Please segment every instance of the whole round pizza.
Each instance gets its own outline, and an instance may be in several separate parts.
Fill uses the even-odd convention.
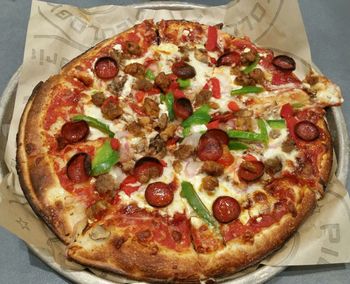
[[[37,85],[23,113],[18,134],[17,167],[23,191],[34,211],[67,246],[67,256],[76,262],[142,280],[195,281],[218,277],[233,273],[258,262],[281,246],[307,217],[325,192],[332,165],[332,141],[324,116],[326,107],[340,105],[343,101],[339,88],[329,80],[311,70],[303,79],[295,76],[296,62],[292,57],[256,46],[247,37],[238,38],[221,31],[221,26],[208,26],[193,22],[172,20],[157,22],[147,20],[126,31],[100,43],[63,67],[60,73]]]

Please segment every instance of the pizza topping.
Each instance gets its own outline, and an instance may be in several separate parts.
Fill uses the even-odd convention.
[[[153,70],[147,69],[145,73],[145,76],[147,79],[152,81],[155,80],[155,76],[153,72],[151,71]]]
[[[80,152],[82,153],[78,153],[71,157],[67,164],[66,169],[67,175],[70,180],[76,183],[79,183],[87,181],[90,177],[91,167],[91,161],[90,156],[86,153]]]
[[[122,109],[119,105],[118,99],[116,97],[112,96],[105,100],[101,107],[101,111],[104,117],[108,119],[113,120],[119,117],[123,114],[123,110]]]
[[[108,84],[107,89],[109,91],[113,94],[115,95],[119,95],[123,89],[123,88],[128,80],[128,76],[126,75],[122,75],[124,76],[119,76],[114,78],[111,82],[112,83]],[[130,78],[132,78],[131,76]]]
[[[182,79],[188,79],[192,78],[196,76],[196,71],[193,66],[190,65],[182,61],[177,61],[179,62],[175,62],[172,67],[172,72],[178,77]]]
[[[288,139],[283,142],[282,145],[282,151],[288,153],[292,152],[296,147],[296,146],[295,142],[290,138],[292,137],[288,137]]]
[[[266,121],[271,128],[274,129],[282,129],[286,127],[286,123],[284,119],[279,119],[281,120],[268,120]]]
[[[163,72],[160,72],[155,78],[155,85],[161,89],[163,93],[166,93],[171,83],[171,81],[169,77]]]
[[[208,31],[207,40],[205,46],[208,51],[214,51],[217,47],[217,41],[218,35],[217,28],[214,26],[208,26]]]
[[[185,89],[191,86],[191,83],[190,79],[183,79],[179,78],[178,80],[177,78],[177,84],[178,82],[179,86],[181,89]]]
[[[211,192],[215,190],[219,185],[219,183],[218,178],[217,178],[213,176],[207,176],[202,179],[202,188],[206,191]]]
[[[87,122],[83,121],[74,121],[72,122],[67,122],[62,126],[61,131],[61,135],[64,139],[66,141],[69,143],[76,143],[83,140],[88,136],[89,132],[89,127]]]
[[[236,199],[233,198],[228,196],[222,196],[218,198],[217,198],[213,204],[212,209],[215,218],[221,223],[228,223],[238,218],[240,214],[241,210],[240,206]]]
[[[239,95],[253,93],[260,93],[264,91],[265,90],[261,87],[255,86],[243,86],[242,88],[233,90],[231,91],[231,95]]]
[[[158,118],[160,109],[158,103],[153,100],[149,98],[145,98],[144,101],[143,105],[145,113],[149,116],[153,118]]]
[[[264,162],[265,168],[265,170],[267,173],[272,175],[277,173],[282,170],[282,163],[280,159],[276,158],[270,158],[272,159],[268,159]]]
[[[224,166],[221,164],[217,162],[213,161],[205,161],[202,166],[201,171],[206,173],[212,176],[218,177],[224,173]]]
[[[299,122],[295,125],[295,132],[297,136],[301,139],[305,141],[312,141],[318,138],[320,134],[320,132],[317,126],[316,125],[309,121],[304,120]]]
[[[95,221],[101,219],[101,217],[105,214],[107,210],[109,205],[108,204],[105,200],[99,200],[86,209],[86,213],[89,220]]]
[[[218,67],[223,66],[235,66],[240,64],[240,55],[238,52],[234,51],[231,52],[222,54],[218,59],[216,63],[217,68]]]
[[[209,211],[205,206],[194,189],[192,184],[184,180],[181,184],[181,196],[186,199],[189,204],[200,218],[215,228],[218,228],[218,224]]]
[[[109,57],[101,57],[96,61],[95,66],[95,73],[97,77],[103,80],[108,80],[112,79],[118,74],[119,70],[118,66],[116,62],[113,58]]]
[[[146,69],[145,69],[144,65],[143,65],[139,63],[132,63],[128,65],[127,64],[124,68],[124,71],[125,73],[135,77],[141,78],[144,77]]]
[[[224,145],[228,145],[229,139],[229,138],[228,134],[224,131],[220,129],[209,129],[206,133],[202,134],[204,135],[202,136],[211,137],[218,139],[221,144]]]
[[[105,99],[105,96],[103,92],[98,92],[96,93],[91,96],[91,101],[92,99],[93,104],[99,107],[102,106],[103,103]]]
[[[174,194],[170,187],[166,184],[162,182],[156,182],[148,185],[145,192],[145,196],[146,200],[151,206],[156,207],[164,207],[168,205],[173,201],[174,195]]]
[[[97,176],[103,174],[108,173],[111,168],[118,162],[119,158],[119,154],[118,152],[113,150],[109,141],[105,141],[103,145],[98,149],[97,150],[95,155],[92,161],[92,168],[91,173],[93,176]]]
[[[179,159],[180,160],[184,160],[190,157],[194,152],[194,147],[190,145],[185,144],[181,144],[177,150],[174,153],[175,158]]]
[[[260,178],[264,173],[264,164],[260,161],[255,160],[257,161],[245,161],[241,163],[239,168],[238,173],[239,178],[247,182],[254,181]]]
[[[211,119],[211,116],[207,113],[209,113],[210,107],[207,105],[203,105],[198,109],[189,117],[185,120],[183,121],[181,125],[185,128],[188,128],[192,126],[193,125],[203,124],[207,124]]]
[[[201,48],[197,49],[197,47],[194,51],[194,57],[199,61],[203,63],[208,63],[208,53],[205,49]]]
[[[144,79],[137,79],[133,86],[134,89],[136,90],[140,90],[145,92],[149,91],[153,88],[153,84],[148,80]]]
[[[141,48],[139,44],[133,41],[126,41],[125,43],[125,47],[124,51],[132,55],[140,56],[142,52]]]
[[[109,238],[111,234],[111,232],[107,230],[102,226],[100,225],[96,225],[98,226],[92,227],[94,228],[90,231],[89,236],[92,240],[103,240]]]
[[[212,91],[206,89],[202,89],[199,93],[196,94],[195,99],[195,106],[200,106],[209,102],[209,101],[212,96]]]
[[[95,188],[97,192],[104,194],[106,194],[104,193],[110,194],[115,190],[116,186],[116,182],[113,176],[109,174],[102,174],[96,178],[95,184]]]
[[[230,141],[229,142],[228,146],[230,150],[245,150],[249,148],[249,146],[243,143],[232,140]]]
[[[166,95],[162,95],[161,97],[161,101],[164,102],[167,108],[168,112],[168,116],[170,121],[174,120],[175,116],[174,111],[174,97],[172,93],[167,93]]]
[[[163,173],[163,167],[161,163],[158,159],[151,157],[143,157],[136,162],[134,168],[134,175],[139,182],[143,184],[148,183],[150,179],[160,177]]]
[[[265,80],[265,76],[263,71],[259,68],[255,68],[254,70],[250,71],[249,76],[251,78],[257,83],[262,85],[263,84]]]
[[[202,135],[199,141],[197,152],[198,158],[203,161],[215,161],[219,159],[222,156],[223,152],[222,146],[220,140],[217,139],[213,137],[210,137]]]
[[[168,114],[162,113],[159,118],[158,122],[158,126],[160,130],[164,130],[167,126],[168,120],[168,116],[166,115]]]
[[[178,98],[180,99],[176,99],[173,106],[174,112],[177,118],[187,119],[187,118],[193,114],[193,110],[192,105],[189,99],[185,98]]]
[[[253,71],[254,71],[256,67],[260,60],[260,58],[259,54],[255,53],[255,54],[250,55],[252,51],[251,51],[247,53],[244,53],[242,57],[247,59],[248,63],[250,63],[242,72],[245,74],[249,74]],[[245,63],[243,59],[242,61],[243,65]],[[254,58],[252,62],[251,59],[253,58]]]
[[[161,138],[159,134],[154,137],[155,138],[150,139],[149,146],[149,150],[148,154],[154,156],[159,157],[157,158],[162,158],[166,155],[167,151],[166,149],[166,145],[165,141]]]
[[[293,58],[290,57],[285,55],[280,55],[273,58],[272,63],[274,66],[283,71],[294,71],[296,68],[296,64]]]

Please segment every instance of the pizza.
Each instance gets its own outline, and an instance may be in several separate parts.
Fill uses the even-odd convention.
[[[67,257],[81,264],[124,275],[137,280],[192,282],[229,275],[257,263],[283,245],[309,215],[325,192],[332,166],[332,140],[325,118],[325,107],[340,105],[343,101],[339,87],[313,70],[300,79],[295,73],[296,63],[293,57],[254,45],[248,37],[238,38],[223,32],[220,25],[212,26],[181,20],[163,20],[157,23],[147,19],[128,30],[98,44],[63,67],[60,72],[35,87],[22,115],[17,138],[17,169],[23,191],[34,211],[67,247]]]

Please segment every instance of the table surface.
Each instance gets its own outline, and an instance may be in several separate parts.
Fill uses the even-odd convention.
[[[350,70],[350,18],[348,14],[350,10],[350,0],[335,0],[331,1],[323,0],[315,1],[299,0],[300,6],[309,40],[314,63],[337,84],[342,88],[345,102],[342,108],[345,116],[348,129],[350,129],[350,102],[349,98],[350,82],[349,78]],[[71,283],[56,273],[32,253],[22,241],[4,229],[0,227],[0,283]],[[2,0],[0,12],[0,68],[1,72],[0,81],[0,95],[12,75],[21,64],[25,42],[26,31],[30,10],[31,1],[25,0]],[[290,267],[272,279],[268,283],[341,283],[350,283],[350,265],[340,264],[338,265],[331,265],[299,267]],[[56,3],[65,3],[83,7],[87,7],[105,4],[117,4],[121,5],[135,3],[142,3],[148,1],[112,0],[58,0],[50,0]],[[192,3],[211,5],[227,4],[227,0],[210,1],[206,0],[196,0]],[[347,188],[350,191],[350,183],[348,177]]]

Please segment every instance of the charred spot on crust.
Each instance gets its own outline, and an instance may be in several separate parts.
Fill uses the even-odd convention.
[[[119,237],[115,237],[113,241],[112,240],[113,245],[116,249],[120,249],[124,243],[125,243],[127,239],[123,236]]]
[[[36,149],[36,145],[32,143],[26,143],[25,146],[25,150],[28,155],[31,155]]]

